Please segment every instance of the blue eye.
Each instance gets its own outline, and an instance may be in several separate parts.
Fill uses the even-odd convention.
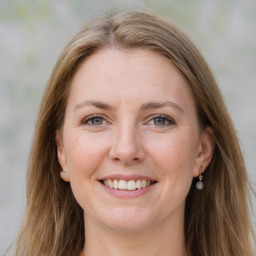
[[[158,115],[156,116],[149,121],[149,124],[152,124],[156,126],[169,126],[175,124],[175,123],[170,117],[163,115]]]
[[[100,126],[101,125],[106,124],[106,121],[102,116],[98,115],[93,115],[89,116],[84,119],[83,119],[81,123],[84,125]]]
[[[97,125],[101,125],[103,122],[103,118],[102,118],[96,117],[98,118],[93,118],[90,120],[88,121],[92,123],[90,124]]]
[[[158,117],[159,118],[154,118],[153,120],[155,125],[166,125],[166,121],[168,121],[164,118]]]

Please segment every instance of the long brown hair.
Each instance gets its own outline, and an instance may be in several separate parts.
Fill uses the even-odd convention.
[[[27,203],[25,216],[17,241],[16,256],[36,256],[44,255],[53,256],[70,256],[78,255],[84,246],[84,229],[83,212],[74,198],[69,184],[61,180],[59,173],[61,169],[57,158],[55,134],[62,127],[71,80],[79,66],[88,56],[103,48],[137,49],[142,48],[156,52],[168,58],[186,78],[195,98],[199,119],[202,125],[210,125],[213,129],[215,144],[213,158],[204,175],[205,189],[201,192],[197,191],[193,183],[187,197],[185,212],[185,239],[188,255],[199,256],[253,256],[252,242],[253,232],[248,207],[249,184],[244,162],[239,143],[232,123],[215,80],[207,64],[199,52],[186,36],[167,22],[149,13],[132,11],[124,11],[97,18],[87,25],[71,40],[62,53],[54,68],[44,95],[35,131],[28,169],[27,182]]]

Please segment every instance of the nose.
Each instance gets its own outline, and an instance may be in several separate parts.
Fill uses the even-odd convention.
[[[128,125],[121,127],[113,134],[113,136],[111,148],[109,152],[109,157],[113,160],[117,162],[119,162],[125,165],[129,165],[142,162],[145,158],[146,154],[144,149],[142,145],[141,137],[139,131],[136,130],[136,127],[129,127]]]

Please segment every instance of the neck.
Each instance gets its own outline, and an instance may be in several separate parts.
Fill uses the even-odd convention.
[[[99,256],[103,255],[110,256],[126,256],[130,255],[137,256],[145,255],[150,256],[187,256],[185,248],[184,237],[184,222],[182,217],[179,221],[169,222],[166,226],[166,222],[151,228],[137,231],[125,231],[115,230],[108,228],[97,227],[97,223],[95,223],[91,220],[85,221],[86,231],[85,235],[86,239],[86,245],[80,255],[81,256]]]

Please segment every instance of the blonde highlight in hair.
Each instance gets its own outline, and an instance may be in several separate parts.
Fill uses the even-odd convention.
[[[83,211],[74,198],[69,183],[65,183],[60,177],[61,168],[58,162],[55,137],[56,131],[60,130],[64,121],[65,111],[72,78],[82,62],[89,56],[104,48],[115,48],[131,50],[142,48],[157,52],[170,60],[187,80],[195,99],[199,120],[203,127],[211,126],[214,134],[215,146],[213,158],[204,175],[205,188],[203,192],[197,191],[193,183],[187,197],[185,213],[185,239],[188,255],[195,256],[253,256],[252,245],[253,231],[251,226],[247,200],[249,193],[249,184],[244,162],[239,143],[232,123],[212,73],[201,55],[195,47],[185,35],[167,22],[151,14],[145,12],[127,11],[112,14],[96,19],[84,27],[70,42],[66,47],[59,58],[53,70],[44,95],[39,113],[30,155],[27,178],[27,203],[25,217],[17,241],[15,256],[32,256],[36,255],[61,256],[74,256],[80,253],[85,243],[84,230]]]

